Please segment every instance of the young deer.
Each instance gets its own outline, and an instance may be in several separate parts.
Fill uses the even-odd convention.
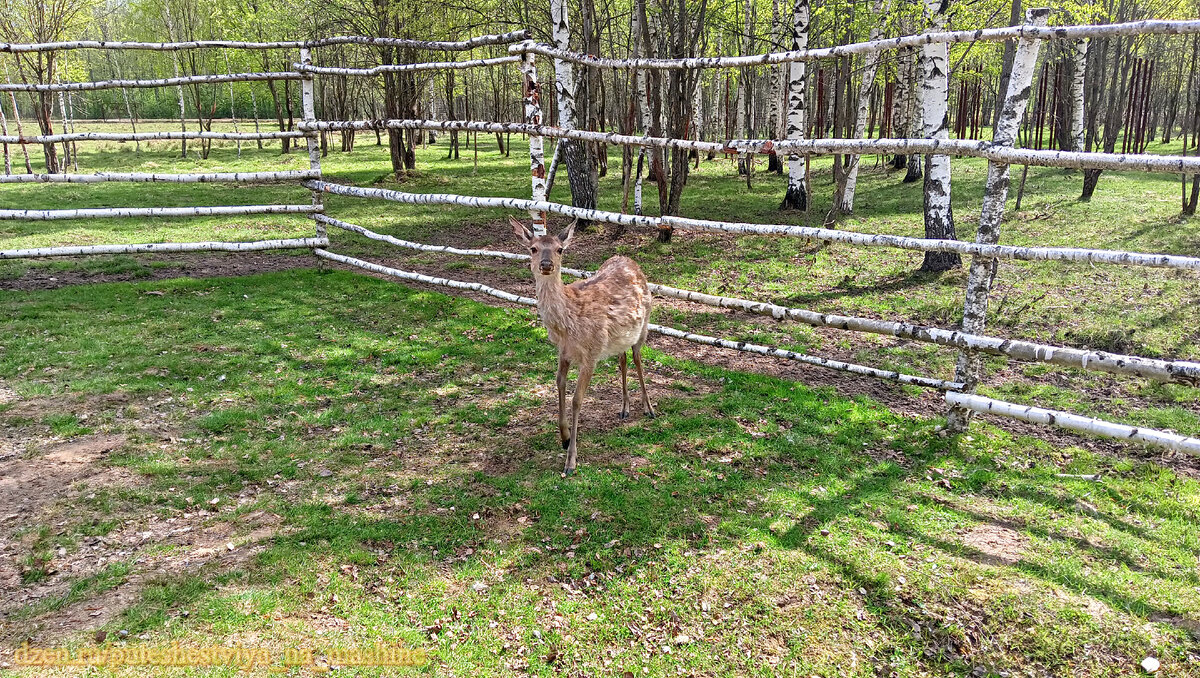
[[[564,473],[571,474],[576,467],[579,412],[597,363],[603,359],[618,355],[623,393],[620,420],[629,417],[626,351],[631,350],[641,388],[645,416],[655,417],[645,384],[640,350],[647,338],[651,300],[647,280],[635,261],[619,255],[608,259],[592,277],[564,286],[561,277],[562,254],[572,241],[576,223],[572,224],[558,236],[544,235],[536,238],[524,224],[510,217],[510,222],[517,238],[531,253],[530,268],[534,276],[539,313],[550,340],[558,349],[557,379],[560,439],[568,454]],[[566,423],[565,402],[569,367],[578,367],[578,379],[572,401],[570,425]]]

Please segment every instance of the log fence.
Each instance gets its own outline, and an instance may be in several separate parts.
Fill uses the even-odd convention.
[[[956,349],[961,353],[953,380],[921,376],[838,361],[785,349],[691,333],[682,329],[653,325],[652,332],[685,341],[757,354],[945,392],[952,429],[963,429],[971,412],[987,413],[1200,455],[1200,440],[1168,432],[1132,427],[1074,414],[1013,404],[973,394],[980,380],[979,360],[985,355],[1200,387],[1200,363],[1125,355],[989,336],[983,332],[991,279],[1000,260],[1121,265],[1200,271],[1200,257],[1067,247],[1018,247],[998,244],[1010,165],[1194,174],[1200,173],[1200,157],[1023,149],[1014,148],[1015,126],[1025,108],[1038,48],[1044,40],[1069,40],[1076,46],[1093,37],[1200,34],[1200,21],[1145,21],[1104,25],[1045,27],[1046,10],[1030,10],[1024,25],[973,31],[935,31],[847,45],[735,57],[608,59],[532,42],[526,30],[449,42],[351,36],[283,42],[199,41],[164,43],[85,41],[32,44],[0,43],[0,54],[80,49],[176,51],[191,49],[297,50],[300,58],[290,71],[180,76],[170,78],[69,83],[0,83],[0,92],[65,92],[279,80],[300,81],[301,117],[294,132],[236,132],[65,133],[47,135],[1,134],[0,143],[21,145],[85,141],[230,140],[306,139],[309,169],[275,172],[171,174],[143,173],[2,175],[0,183],[166,182],[171,183],[293,183],[310,191],[310,205],[259,205],[41,210],[0,210],[0,221],[135,217],[186,217],[255,214],[306,214],[314,221],[315,237],[238,242],[157,243],[32,248],[0,251],[0,259],[145,252],[246,251],[307,248],[321,261],[332,261],[396,279],[477,292],[524,306],[536,306],[536,300],[477,283],[440,278],[394,268],[331,252],[327,226],[402,248],[459,256],[483,256],[528,262],[528,254],[424,244],[393,237],[324,214],[324,193],[414,205],[446,205],[527,212],[537,233],[545,233],[547,214],[649,229],[676,228],[706,232],[797,237],[857,247],[881,247],[924,252],[952,252],[972,257],[962,330],[834,314],[651,284],[653,295],[844,331],[872,334]],[[707,141],[609,133],[543,125],[538,56],[585,68],[683,70],[790,64],[940,44],[1018,40],[1015,70],[993,139],[808,139]],[[577,208],[548,200],[543,138],[637,147],[682,149],[713,153],[786,153],[790,156],[882,153],[970,157],[988,160],[988,180],[979,232],[975,242],[866,233],[782,224],[734,223],[673,215],[653,216]],[[322,180],[319,135],[327,131],[354,131],[406,129],[524,134],[530,139],[531,199],[447,194],[419,194],[338,184]],[[523,72],[524,119],[520,122],[419,120],[321,121],[315,115],[314,78],[325,76],[373,77],[394,72],[498,67],[514,64]],[[466,51],[487,45],[507,45],[508,56],[349,68],[313,66],[312,49],[342,44],[387,45],[438,51]],[[563,269],[566,274],[586,278],[592,271]]]

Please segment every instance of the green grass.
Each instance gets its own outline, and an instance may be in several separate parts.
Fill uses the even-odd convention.
[[[552,422],[553,352],[531,312],[493,307],[344,272],[297,271],[232,278],[136,282],[162,263],[129,256],[78,261],[2,262],[0,277],[18,277],[29,268],[129,275],[136,281],[0,295],[0,384],[21,398],[0,408],[0,421],[31,444],[25,455],[95,434],[126,436],[128,442],[96,462],[107,474],[79,483],[12,529],[24,587],[52,586],[47,601],[20,604],[0,632],[11,647],[33,628],[110,592],[132,591],[131,603],[103,623],[111,641],[145,645],[240,643],[285,648],[402,644],[429,650],[435,674],[736,675],[1130,675],[1147,654],[1161,659],[1164,675],[1196,675],[1200,482],[1168,465],[1083,444],[1065,446],[979,424],[958,440],[936,435],[941,419],[903,416],[886,407],[912,391],[888,386],[879,400],[721,368],[651,349],[658,419],[617,423],[615,369],[602,365],[581,440],[579,473],[566,480]],[[960,316],[964,275],[922,276],[916,253],[814,246],[796,240],[680,234],[667,246],[635,232],[614,243],[593,232],[569,263],[587,268],[615,252],[633,254],[656,282],[834,312],[953,325]],[[1168,357],[1199,359],[1197,276],[1149,270],[1005,262],[1000,268],[991,322],[994,333]],[[1076,203],[1079,175],[1031,168],[1022,208],[1005,222],[1004,243],[1088,246],[1194,254],[1200,245],[1195,221],[1178,221],[1175,178],[1105,173],[1092,204]],[[1200,432],[1197,389],[992,360],[984,393],[1186,432]],[[662,307],[657,321],[937,376],[951,375],[954,353],[922,345],[775,323],[722,312]],[[161,221],[0,222],[0,246],[304,236],[312,227],[300,218]],[[292,187],[0,186],[3,203],[37,207],[304,202],[305,191]],[[393,205],[328,196],[329,214],[402,238],[509,248],[503,212]],[[760,175],[748,190],[725,163],[703,163],[685,193],[684,215],[744,221],[817,224],[829,202],[828,162],[817,162],[813,215],[778,214],[781,179]],[[526,197],[528,165],[519,142],[505,159],[481,138],[480,163],[443,161],[443,146],[419,151],[420,170],[402,189]],[[175,159],[165,143],[139,153],[117,145],[80,147],[83,171],[223,171],[301,168],[304,157],[218,145],[209,161]],[[866,160],[852,231],[920,233],[920,193]],[[390,251],[336,232],[334,250],[470,278],[477,271],[527,285],[523,267]],[[207,541],[147,543],[91,573],[52,572],[61,560],[96,553],[94,539],[120,541],[164,526],[220,535]],[[332,181],[391,187],[386,155],[364,136],[354,154],[331,153],[323,165]],[[955,208],[962,238],[970,237],[982,189],[983,163],[955,160]],[[616,155],[600,206],[619,208]],[[209,541],[223,554],[195,567],[181,565]],[[1008,538],[1015,547],[997,556],[980,535]],[[1103,483],[1058,478],[1058,474],[1104,473]]]

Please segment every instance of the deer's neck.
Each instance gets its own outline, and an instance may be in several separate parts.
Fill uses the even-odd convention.
[[[565,332],[570,323],[571,305],[565,291],[565,287],[561,278],[561,274],[548,276],[537,274],[535,278],[535,287],[539,313],[544,324],[553,332]]]

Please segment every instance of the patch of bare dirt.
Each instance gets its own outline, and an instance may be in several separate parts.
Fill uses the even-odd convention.
[[[1028,540],[1018,532],[1008,527],[991,523],[984,523],[968,529],[959,539],[964,545],[979,552],[978,560],[990,565],[1012,565],[1020,561]]]
[[[70,494],[74,484],[82,482],[91,485],[104,486],[128,482],[127,473],[98,463],[104,455],[121,448],[128,439],[122,435],[90,435],[53,445],[33,457],[7,461],[0,476],[0,519],[10,522],[36,514],[41,507],[64,498]]]

